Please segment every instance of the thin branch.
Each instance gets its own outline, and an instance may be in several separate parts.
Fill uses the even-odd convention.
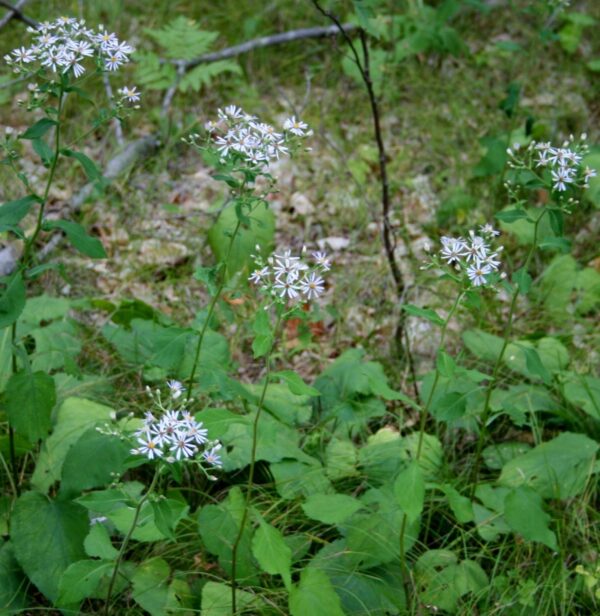
[[[170,109],[171,104],[178,87],[186,71],[186,68],[184,64],[179,64],[177,67],[177,76],[174,82],[169,88],[165,94],[161,107],[161,116],[163,117],[167,116]]]
[[[322,38],[338,34],[338,26],[329,26],[327,27],[318,27],[304,28],[273,35],[257,38],[238,45],[203,55],[199,57],[184,62],[180,61],[172,61],[173,64],[182,65],[188,70],[204,63],[208,63],[230,58],[264,47],[311,38]],[[357,29],[356,24],[344,24],[343,27],[344,32],[351,31]]]
[[[6,8],[8,12],[0,21],[0,29],[4,27],[8,22],[14,18],[23,22],[32,27],[38,27],[38,22],[28,17],[21,11],[22,7],[26,4],[27,0],[20,0],[14,5],[4,0],[0,0],[0,5]]]
[[[398,296],[402,296],[404,289],[403,277],[395,258],[395,242],[393,238],[393,232],[390,221],[390,213],[391,207],[389,185],[387,170],[387,157],[382,135],[379,108],[370,73],[370,64],[367,40],[364,30],[360,27],[359,32],[363,55],[362,61],[356,47],[345,26],[330,12],[326,10],[320,5],[318,0],[312,0],[315,7],[322,15],[334,22],[335,26],[347,43],[351,51],[368,93],[373,121],[374,133],[379,155],[378,159],[380,172],[383,227],[382,234],[384,247]]]

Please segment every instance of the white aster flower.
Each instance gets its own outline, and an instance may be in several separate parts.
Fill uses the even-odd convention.
[[[500,231],[495,229],[491,224],[487,223],[485,224],[480,226],[480,231],[481,233],[490,237],[498,236],[500,235]]]
[[[176,432],[174,436],[170,450],[174,455],[176,460],[179,460],[183,458],[189,458],[193,456],[197,450],[197,448],[193,443],[193,438],[185,432]]]
[[[162,457],[163,453],[158,442],[154,438],[152,434],[147,430],[143,435],[137,439],[140,445],[137,449],[141,455],[146,455],[151,461],[156,457]]]
[[[168,380],[167,385],[170,391],[170,394],[173,399],[178,399],[182,395],[185,390],[185,388],[181,382],[177,380]]]
[[[312,272],[304,277],[300,283],[300,289],[309,300],[318,298],[317,297],[324,292],[324,279],[320,277],[314,272]]]
[[[121,94],[122,98],[126,100],[131,103],[140,102],[141,96],[139,92],[135,86],[131,87],[124,86],[117,91]]]
[[[222,463],[221,458],[218,454],[222,447],[221,443],[217,443],[210,449],[203,452],[202,456],[207,463],[213,466],[222,467]]]
[[[105,59],[105,68],[110,71],[116,71],[123,64],[125,60],[123,56],[117,53],[111,52]]]
[[[452,265],[456,263],[464,256],[468,255],[467,245],[463,240],[454,238],[442,238],[442,249],[440,252],[441,256],[448,264]]]
[[[318,251],[311,254],[316,264],[321,267],[325,271],[329,271],[331,267],[331,263],[325,252]]]
[[[553,183],[553,189],[560,192],[563,192],[567,190],[567,184],[573,183],[574,179],[572,173],[572,171],[565,167],[560,167],[556,170],[552,170],[551,174]]]
[[[480,286],[485,285],[487,281],[485,276],[492,272],[491,266],[483,263],[477,260],[476,262],[467,268],[467,276],[471,281],[474,286]]]
[[[270,272],[269,267],[262,267],[264,268],[254,270],[249,278],[250,281],[256,284],[260,283],[263,280],[268,277]]]
[[[298,119],[294,116],[286,119],[283,125],[284,129],[298,136],[302,137],[307,134],[308,126],[307,124]]]

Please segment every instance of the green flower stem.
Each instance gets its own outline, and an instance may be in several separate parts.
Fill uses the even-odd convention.
[[[485,399],[481,417],[481,426],[476,449],[475,460],[471,480],[471,496],[473,496],[477,483],[484,440],[487,435],[487,422],[489,418],[491,397],[493,391],[497,383],[498,374],[500,370],[503,358],[511,337],[517,301],[519,293],[519,287],[515,283],[514,287],[508,317],[504,331],[503,341],[501,349],[494,366],[486,391]],[[538,237],[539,225],[547,210],[545,207],[535,221],[532,244],[525,261],[523,268],[527,271],[537,247]]]
[[[429,414],[429,410],[439,379],[440,375],[437,363],[437,356],[443,348],[446,336],[448,324],[454,315],[465,294],[465,290],[462,290],[456,298],[443,324],[441,331],[441,336],[436,355],[436,363],[435,374],[433,382],[425,404],[421,411],[420,417],[419,436],[415,461],[419,461],[422,451],[426,422]],[[405,539],[405,535],[407,523],[407,515],[403,513],[400,534],[400,553],[401,565],[403,572],[408,573],[414,590],[414,582],[406,563]],[[409,588],[405,585],[405,591],[408,599],[409,594]]]
[[[251,494],[253,488],[256,459],[256,455],[258,440],[258,426],[260,417],[263,409],[271,372],[271,360],[276,341],[283,318],[282,314],[278,312],[276,323],[274,328],[271,346],[266,356],[265,361],[266,371],[265,378],[252,428],[252,442],[251,455],[245,500],[243,513],[238,534],[232,548],[232,586],[231,584],[232,613],[236,615],[236,589],[237,585],[236,580],[237,554],[247,520],[250,506]]]
[[[58,161],[60,154],[60,142],[61,132],[60,117],[62,109],[64,96],[63,87],[61,83],[58,99],[58,110],[57,112],[54,145],[54,152],[42,200],[40,206],[35,228],[30,238],[25,240],[25,244],[20,268],[23,272],[28,266],[32,256],[32,251],[43,224],[45,208],[54,178]],[[14,429],[9,425],[9,452],[13,479],[16,495],[20,495],[20,483],[16,463],[16,456],[14,438]],[[17,360],[15,351],[16,341],[16,331],[17,325],[15,321],[11,328],[12,366],[12,373],[16,375],[17,369]]]
[[[45,208],[48,200],[49,194],[54,178],[60,154],[60,147],[61,131],[60,116],[62,111],[64,96],[63,86],[61,85],[58,98],[58,108],[57,112],[54,145],[54,154],[50,168],[48,178],[39,211],[35,229],[32,235],[26,242],[23,255],[22,264],[23,269],[27,267],[30,259],[32,250],[36,240],[40,233],[44,218]]]
[[[448,325],[463,298],[466,292],[463,289],[457,297],[448,314],[442,326],[440,341],[436,355],[436,365],[434,379],[428,397],[421,413],[419,432],[419,437],[416,455],[416,460],[419,460],[422,450],[426,422],[429,414],[429,409],[439,380],[440,374],[437,365],[437,356],[443,348]]]
[[[197,371],[203,340],[209,324],[212,318],[217,303],[225,286],[226,280],[227,263],[231,254],[233,244],[241,226],[241,222],[239,218],[231,236],[224,262],[224,269],[218,286],[210,302],[208,312],[199,335],[196,347],[192,370],[189,378],[186,398],[186,402],[189,402],[191,398],[193,385]]]
[[[137,524],[141,510],[144,504],[148,499],[155,487],[160,473],[160,467],[157,466],[153,479],[147,491],[140,499],[136,507],[133,520],[128,532],[123,541],[115,562],[115,564],[109,585],[104,612],[106,616],[110,616],[111,599],[119,568]]]

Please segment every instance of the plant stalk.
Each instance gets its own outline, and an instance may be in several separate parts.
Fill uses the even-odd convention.
[[[147,491],[140,499],[136,507],[132,523],[121,545],[115,564],[109,585],[104,612],[106,616],[110,616],[110,603],[119,568],[137,524],[141,510],[144,504],[148,499],[155,487],[159,476],[159,467],[157,466],[153,479]]]
[[[193,385],[197,370],[203,341],[206,332],[213,315],[217,303],[225,286],[226,280],[227,263],[231,254],[233,244],[241,225],[239,218],[231,236],[224,262],[224,269],[218,286],[210,302],[208,312],[204,322],[197,341],[192,369],[189,379],[186,397],[186,402],[189,402],[191,398]]]
[[[58,109],[56,119],[57,123],[55,129],[54,152],[42,200],[39,210],[34,230],[30,238],[25,240],[25,244],[20,268],[24,273],[30,262],[34,245],[36,240],[40,233],[43,222],[45,209],[55,174],[56,169],[60,154],[60,145],[61,129],[60,118],[64,95],[63,87],[61,83],[58,99]],[[9,423],[9,453],[14,484],[17,497],[20,495],[20,483],[17,469],[14,430]],[[12,323],[11,332],[12,373],[16,375],[18,367],[15,350],[17,335],[17,323]]]
[[[271,346],[266,356],[265,361],[266,370],[265,379],[259,400],[256,415],[254,419],[252,431],[252,445],[246,494],[243,513],[238,534],[232,548],[232,614],[236,615],[236,590],[237,584],[236,580],[237,554],[247,520],[250,506],[251,493],[253,488],[256,459],[256,455],[258,440],[258,426],[260,417],[263,409],[271,372],[271,360],[276,341],[282,321],[282,315],[278,312],[276,323],[273,332],[273,336]]]
[[[515,284],[509,310],[508,319],[504,331],[502,347],[496,361],[486,390],[486,394],[483,408],[481,416],[481,427],[477,443],[474,465],[471,480],[471,495],[473,495],[476,488],[481,460],[481,455],[485,438],[487,434],[487,423],[490,412],[491,395],[496,385],[504,354],[508,346],[510,337],[512,333],[514,318],[519,291],[518,285]],[[527,271],[537,247],[539,225],[547,210],[543,209],[541,214],[537,218],[534,224],[534,231],[532,244],[525,261],[523,268]]]

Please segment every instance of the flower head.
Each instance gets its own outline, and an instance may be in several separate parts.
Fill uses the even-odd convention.
[[[313,300],[322,295],[325,289],[325,281],[321,275],[330,269],[331,263],[324,252],[312,252],[312,262],[307,261],[301,256],[293,255],[289,249],[281,253],[275,253],[265,261],[259,256],[254,256],[257,269],[250,275],[249,280],[260,287],[263,293],[270,296],[274,301],[281,303],[307,301]]]
[[[441,249],[439,253],[441,260],[463,274],[472,286],[483,286],[490,283],[490,275],[500,269],[501,262],[498,257],[502,247],[498,247],[493,253],[490,245],[482,235],[490,240],[500,233],[489,224],[480,225],[480,236],[474,230],[470,230],[466,239],[461,237],[456,238],[444,236],[441,239]]]
[[[205,124],[208,138],[220,155],[223,160],[230,159],[234,161],[242,160],[252,167],[259,169],[267,167],[269,163],[289,154],[291,146],[300,139],[308,136],[311,132],[306,124],[294,118],[285,121],[283,128],[279,129],[252,116],[236,105],[230,105],[217,111],[218,118],[216,122],[212,120]],[[198,136],[194,134],[189,136],[189,142],[195,144]]]
[[[160,413],[146,411],[144,415],[143,426],[135,432],[136,446],[130,450],[132,454],[145,456],[150,460],[160,459],[167,463],[172,463],[194,459],[199,451],[203,454],[195,461],[213,464],[205,458],[210,453],[209,458],[220,449],[219,441],[208,441],[208,430],[187,410],[181,406],[185,401],[176,402],[184,389],[180,382],[172,380],[167,383],[170,394],[168,399],[170,405],[179,405],[178,408],[165,408],[159,390],[153,391],[148,388],[149,395]]]
[[[34,72],[40,68],[71,75],[77,80],[87,71],[86,61],[91,58],[97,58],[105,70],[114,71],[129,61],[129,56],[135,50],[127,43],[119,40],[114,33],[109,33],[101,27],[97,31],[87,28],[84,21],[64,16],[52,22],[43,22],[35,28],[28,28],[28,32],[33,34],[33,43],[28,47],[23,46],[12,51],[12,55],[5,56],[5,60],[17,72]]]

